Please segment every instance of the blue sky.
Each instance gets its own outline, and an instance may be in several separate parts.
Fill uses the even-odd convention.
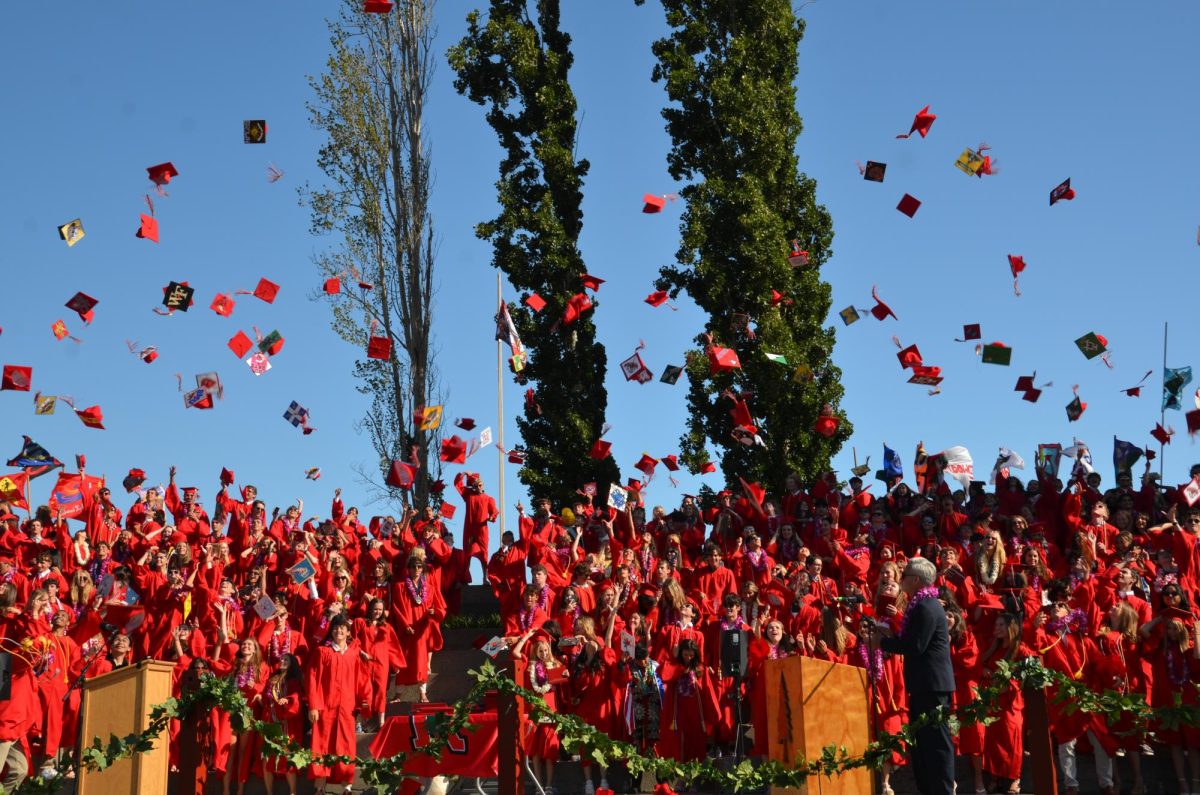
[[[832,285],[845,410],[857,430],[834,466],[849,470],[852,446],[878,466],[885,440],[909,464],[918,439],[931,451],[965,444],[985,472],[1002,444],[1030,458],[1037,443],[1086,440],[1109,483],[1112,435],[1146,445],[1159,412],[1162,322],[1171,321],[1170,366],[1192,365],[1199,201],[1188,159],[1197,138],[1192,35],[1200,23],[1200,6],[1176,1],[1131,10],[1117,3],[1017,2],[971,6],[945,0],[895,5],[868,0],[820,0],[803,8],[809,27],[801,46],[798,106],[806,127],[798,151],[835,223],[834,255],[822,273]],[[158,482],[172,463],[210,499],[222,465],[257,485],[271,504],[304,498],[310,513],[325,513],[335,485],[362,503],[352,467],[376,460],[368,440],[353,429],[365,405],[350,374],[357,352],[331,333],[312,256],[336,240],[311,236],[296,187],[321,180],[314,158],[322,136],[307,123],[307,76],[323,69],[332,3],[222,2],[133,3],[121,14],[100,3],[70,9],[23,3],[7,10],[8,44],[0,54],[7,82],[0,245],[0,360],[34,367],[34,389],[102,406],[108,431],[87,430],[62,404],[54,417],[34,417],[30,394],[0,392],[0,454],[14,455],[27,433],[63,460],[84,451],[91,471],[118,479],[136,465]],[[593,165],[585,187],[583,249],[589,271],[604,278],[596,320],[609,353],[610,440],[626,475],[642,452],[675,453],[684,418],[686,385],[626,383],[616,366],[644,338],[650,369],[676,363],[703,321],[687,299],[676,312],[643,304],[658,267],[672,259],[678,239],[678,203],[656,217],[640,214],[640,196],[677,189],[666,174],[661,87],[650,82],[650,42],[663,33],[661,8],[622,2],[564,2],[564,26],[575,38],[574,84],[581,111],[579,150]],[[452,415],[495,425],[494,269],[473,225],[493,215],[498,148],[479,108],[453,92],[451,71],[440,59],[427,121],[436,174],[433,208],[440,244],[435,336]],[[230,336],[253,325],[287,338],[270,372],[258,379],[224,346]],[[157,204],[161,244],[135,239],[148,166],[167,159],[181,171]],[[185,410],[174,377],[219,371],[227,394],[212,412]],[[894,355],[893,334],[944,370],[942,395],[909,384]],[[981,365],[970,345],[952,341],[971,321],[1015,349],[1010,368]],[[207,309],[214,293],[251,288],[263,275],[283,286],[273,306],[243,295],[230,319]],[[990,143],[1001,173],[978,181],[953,168],[958,153],[983,141]],[[164,318],[151,312],[170,280],[189,280],[199,291],[193,311]],[[1166,452],[1166,480],[1179,482],[1197,456],[1178,412],[1167,418],[1180,432]],[[847,304],[868,308],[873,283],[900,319],[843,326],[835,313]],[[440,0],[438,50],[457,42],[473,2]],[[1115,369],[1084,359],[1072,341],[1090,330],[1109,338]],[[938,117],[927,139],[895,140],[927,102]],[[79,289],[101,300],[90,328],[62,305]],[[676,490],[661,476],[650,485],[651,502],[672,504],[700,480],[684,477]],[[316,432],[305,437],[281,418],[292,399],[310,408]],[[1035,406],[1012,391],[1015,379],[1037,371],[1038,382],[1054,381]],[[88,237],[72,249],[57,239],[57,225],[82,217]],[[269,120],[266,146],[241,143],[241,120]],[[507,380],[507,441],[512,445],[521,389]],[[883,185],[861,180],[855,161],[888,162]],[[1069,176],[1079,198],[1048,208],[1049,189]],[[1006,254],[1025,255],[1021,298],[1013,295]],[[125,339],[159,347],[160,359],[148,366],[127,351]],[[1065,419],[1073,383],[1089,406],[1079,423]],[[487,450],[469,463],[495,485],[495,454]],[[49,326],[61,317],[83,344],[54,340]],[[912,220],[894,209],[906,191],[924,203]],[[1119,392],[1155,370],[1140,400]],[[35,481],[31,499],[44,503],[51,483]],[[276,185],[264,178],[268,161],[286,172]],[[509,466],[507,503],[521,493]],[[303,476],[312,465],[325,473],[315,485]]]

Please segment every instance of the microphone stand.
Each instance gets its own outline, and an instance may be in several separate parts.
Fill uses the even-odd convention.
[[[870,692],[872,742],[877,741],[879,732],[878,719],[878,686],[871,670],[876,650],[880,653],[882,663],[882,652],[878,647],[877,628],[872,617],[867,625],[868,629],[868,648],[866,669]],[[864,620],[868,619],[864,615]]]

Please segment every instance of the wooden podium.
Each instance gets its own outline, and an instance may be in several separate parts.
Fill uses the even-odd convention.
[[[815,760],[826,746],[845,746],[851,756],[861,755],[870,741],[869,694],[865,669],[838,664],[801,656],[765,661],[763,673],[766,687],[768,757],[792,768],[797,759]],[[835,777],[811,776],[806,785],[799,788],[771,788],[772,795],[869,795],[874,792],[874,774],[869,768],[858,768]]]
[[[120,737],[145,730],[149,726],[151,708],[171,698],[173,662],[148,660],[136,666],[129,666],[86,681],[83,689],[81,708],[81,739],[83,746],[90,746],[96,737],[106,744],[111,734]],[[165,795],[167,791],[169,764],[166,732],[156,741],[153,749],[122,760],[103,771],[79,770],[77,783],[77,795]]]

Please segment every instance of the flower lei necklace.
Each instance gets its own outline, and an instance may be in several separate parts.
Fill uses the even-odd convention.
[[[1082,633],[1086,633],[1088,623],[1086,614],[1081,609],[1072,609],[1065,617],[1053,619],[1047,623],[1046,628],[1051,633],[1061,633],[1073,630],[1077,630]]]
[[[425,577],[423,575],[418,578],[420,585],[419,592],[412,578],[408,577],[405,584],[408,592],[418,606],[423,605],[428,592],[428,585]]]
[[[766,564],[766,559],[765,551],[761,549],[746,552],[746,556],[754,571],[759,572],[764,571]]]
[[[872,655],[867,648],[867,644],[859,643],[856,647],[860,658],[863,662],[864,668],[868,671],[871,681],[876,682],[881,681],[883,674],[883,652],[877,648]]]
[[[543,695],[549,692],[551,686],[548,681],[548,677],[546,667],[541,660],[537,660],[534,665],[533,691]]]
[[[922,588],[915,593],[907,606],[901,622],[899,636],[903,637],[905,633],[911,613],[919,603],[927,599],[937,599],[939,594],[937,587],[931,585]]]
[[[728,621],[725,619],[721,619],[720,624],[721,629],[724,631],[740,629],[742,623],[740,619],[735,619],[732,621]]]
[[[694,671],[688,670],[686,675],[679,678],[677,686],[677,691],[679,696],[685,698],[689,698],[696,695],[697,685],[697,679]]]
[[[236,677],[236,685],[240,690],[249,686],[254,682],[256,672],[249,668],[239,671]]]
[[[270,658],[276,662],[282,659],[283,654],[291,653],[291,633],[286,627],[282,629],[276,629],[273,633],[270,642]]]
[[[1172,649],[1168,647],[1165,654],[1165,658],[1168,676],[1171,683],[1177,687],[1186,684],[1188,680],[1188,674],[1187,663],[1183,656]]]

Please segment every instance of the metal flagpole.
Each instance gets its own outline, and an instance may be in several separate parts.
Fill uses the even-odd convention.
[[[497,334],[497,407],[498,414],[497,427],[499,521],[501,535],[505,530],[506,503],[505,498],[505,455],[503,451],[504,445],[504,418],[502,348],[503,343]],[[502,300],[501,283],[501,274],[497,273],[496,281],[497,285],[497,308],[499,313]]]
[[[1165,396],[1165,378],[1167,366],[1168,322],[1164,320],[1163,357],[1163,367],[1162,371],[1163,391]],[[1166,484],[1165,451],[1165,445],[1160,441],[1159,463],[1161,482],[1162,486]],[[1161,406],[1160,411],[1160,425],[1165,428],[1165,401],[1160,399]]]

